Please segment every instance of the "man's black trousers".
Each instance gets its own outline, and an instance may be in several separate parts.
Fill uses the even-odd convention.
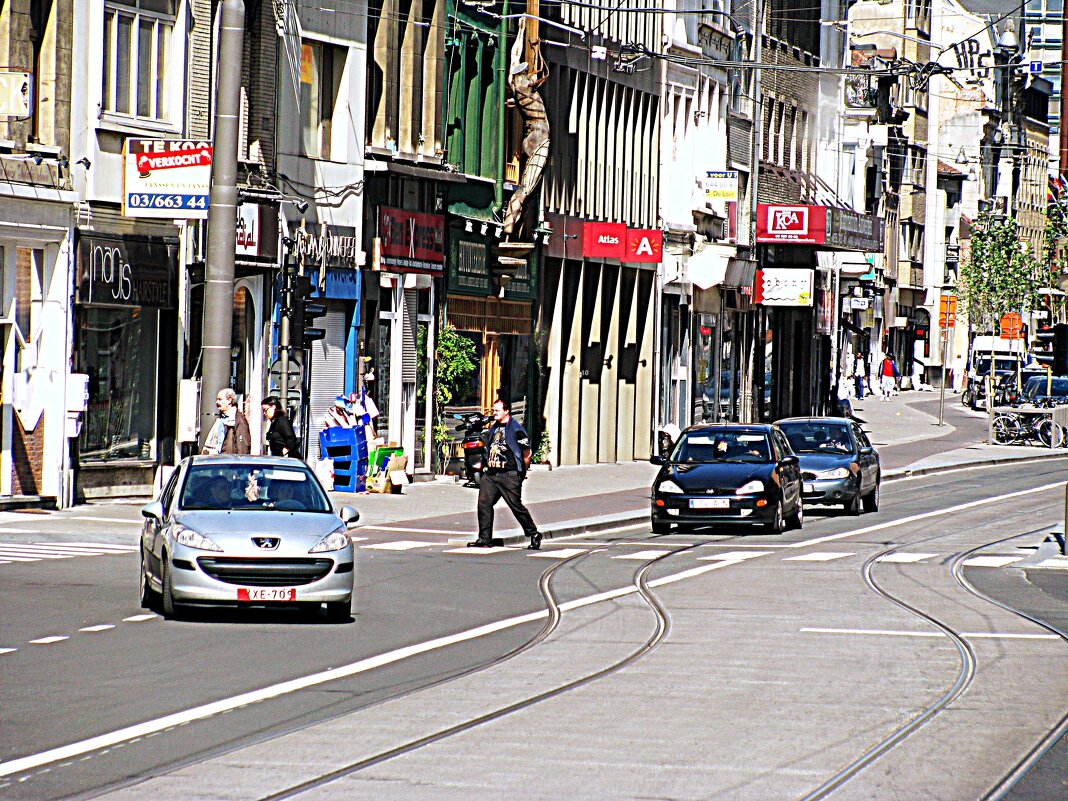
[[[510,471],[496,474],[484,473],[481,480],[477,509],[479,532],[478,538],[482,541],[489,541],[493,537],[494,504],[502,497],[520,525],[526,536],[531,537],[537,533],[537,528],[529,512],[521,500],[522,478],[518,472]]]

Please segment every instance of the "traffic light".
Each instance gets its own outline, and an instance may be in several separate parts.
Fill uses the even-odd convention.
[[[311,279],[305,276],[293,276],[292,302],[291,347],[299,351],[309,347],[311,342],[323,339],[326,335],[325,329],[312,325],[316,319],[325,315],[327,310],[325,304],[318,299],[311,297],[312,286]]]
[[[1053,328],[1046,327],[1039,330],[1035,333],[1034,357],[1036,361],[1044,367],[1051,370],[1054,375],[1068,375],[1068,324],[1056,324]]]

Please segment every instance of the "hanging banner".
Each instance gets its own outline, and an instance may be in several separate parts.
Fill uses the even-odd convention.
[[[392,269],[442,273],[445,258],[445,216],[414,212],[381,206],[379,221],[380,259],[382,265]]]

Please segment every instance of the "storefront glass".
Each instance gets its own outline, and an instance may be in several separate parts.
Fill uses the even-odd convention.
[[[89,400],[79,440],[82,462],[155,458],[156,387],[159,311],[141,307],[79,307],[77,315],[79,331],[75,370],[89,375]]]

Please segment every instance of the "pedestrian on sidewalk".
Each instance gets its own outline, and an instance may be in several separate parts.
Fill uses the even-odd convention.
[[[238,407],[236,392],[231,388],[226,388],[219,391],[216,400],[216,405],[219,411],[219,418],[213,426],[205,443],[202,454],[235,454],[246,455],[251,453],[251,438],[249,426],[246,417]]]
[[[530,540],[529,549],[540,550],[542,537],[521,498],[522,485],[529,467],[532,453],[528,434],[520,423],[511,416],[511,403],[499,398],[492,407],[493,422],[483,436],[486,447],[485,467],[480,484],[477,513],[479,531],[477,540],[468,543],[468,547],[491,547],[494,517],[494,506],[501,496]]]
[[[881,387],[883,395],[882,400],[888,402],[896,389],[896,382],[899,375],[899,370],[891,354],[887,354],[883,360],[880,367]]]
[[[852,373],[855,383],[855,395],[858,400],[862,400],[865,396],[865,391],[870,388],[868,382],[868,366],[867,361],[861,351],[857,351],[855,355]]]
[[[837,393],[838,402],[840,415],[847,418],[853,417],[853,412],[851,400],[854,393],[852,383],[848,378],[843,376],[839,379]]]
[[[299,445],[295,432],[283,406],[277,397],[269,396],[263,400],[261,405],[264,418],[270,422],[270,427],[266,435],[266,442],[271,455],[295,458],[301,458]]]

